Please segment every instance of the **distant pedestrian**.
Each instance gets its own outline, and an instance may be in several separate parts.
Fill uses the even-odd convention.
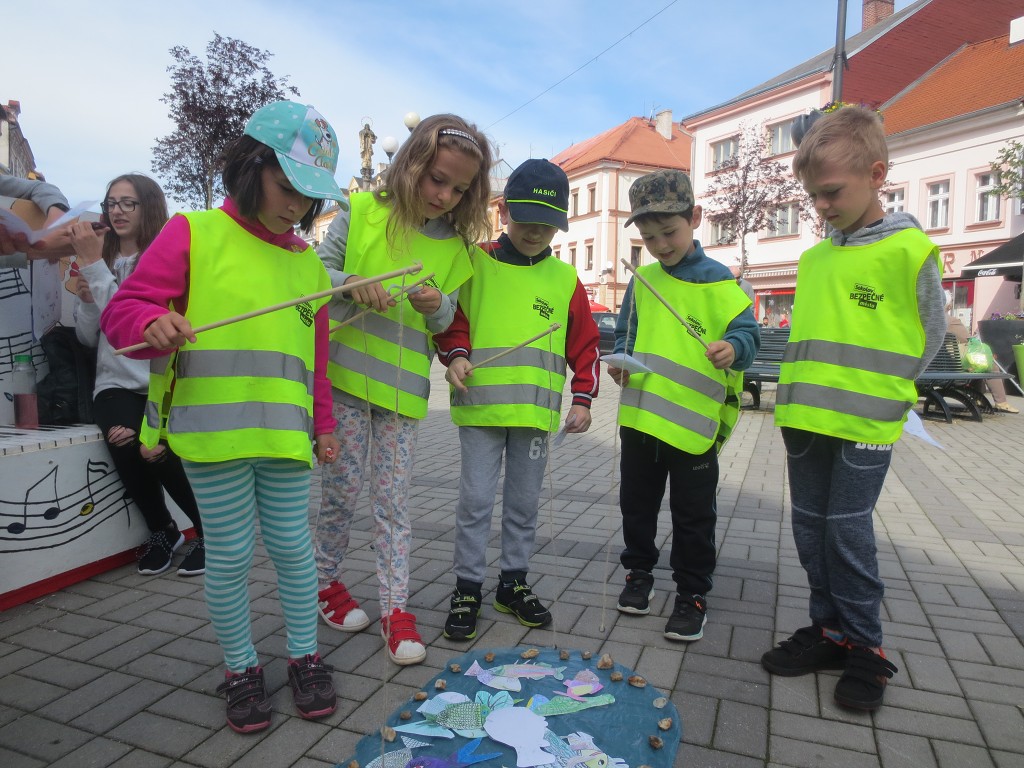
[[[775,415],[787,449],[794,541],[810,585],[810,623],[761,657],[764,668],[775,674],[792,677],[830,668],[843,671],[833,693],[837,704],[871,711],[882,704],[886,683],[898,670],[884,654],[880,611],[884,588],[879,572],[872,516],[907,414],[918,398],[915,381],[941,345],[945,330],[939,251],[908,213],[884,213],[878,196],[888,172],[888,152],[882,123],[876,113],[860,107],[845,107],[821,117],[805,135],[793,160],[793,171],[832,230],[831,237],[806,251],[799,260],[792,328],[778,386]]]

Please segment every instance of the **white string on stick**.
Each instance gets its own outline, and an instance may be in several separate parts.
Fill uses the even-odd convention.
[[[310,301],[347,292],[351,290],[380,282],[387,279],[404,275],[418,273],[422,268],[422,264],[416,263],[414,265],[383,274],[349,283],[323,291],[252,311],[197,327],[192,329],[195,334],[205,331],[210,330]],[[143,342],[115,350],[114,355],[122,355],[129,352],[141,350],[151,346],[150,342]]]
[[[401,288],[397,293],[393,294],[395,298],[396,304],[416,292],[418,288],[434,277],[435,273],[431,272],[415,282]],[[374,307],[367,307],[358,313],[335,325],[329,327],[329,334],[332,334],[338,330],[364,317],[374,311]],[[399,288],[396,284],[392,289]]]

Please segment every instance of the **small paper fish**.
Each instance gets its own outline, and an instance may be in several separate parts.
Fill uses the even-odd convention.
[[[581,669],[572,680],[565,681],[564,684],[568,693],[557,692],[558,696],[567,696],[578,701],[583,701],[582,697],[587,695],[596,693],[604,688],[598,677],[592,670],[586,669]]]
[[[521,691],[521,685],[520,678],[535,680],[548,676],[552,676],[557,680],[562,680],[565,667],[553,667],[545,663],[525,664],[508,664],[496,666],[489,669],[483,669],[475,660],[470,668],[466,671],[464,675],[477,677],[480,682],[497,690],[514,691]]]
[[[413,757],[411,750],[415,748],[429,746],[429,742],[425,742],[403,736],[402,741],[405,746],[397,750],[385,753],[381,756],[375,757],[371,762],[367,764],[366,768],[404,768]]]
[[[565,695],[561,695],[551,701],[539,694],[531,698],[527,704],[527,708],[542,716],[555,716],[574,713],[590,708],[609,705],[615,702],[614,696],[610,694],[603,694],[584,699],[574,700]]]

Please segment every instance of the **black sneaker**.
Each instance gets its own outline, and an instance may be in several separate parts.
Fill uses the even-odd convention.
[[[883,656],[867,648],[855,646],[848,651],[845,669],[836,686],[834,693],[835,701],[840,705],[858,710],[871,711],[876,709],[881,705],[888,680],[899,670]]]
[[[477,633],[477,618],[480,612],[482,599],[480,593],[468,592],[463,592],[456,588],[451,598],[449,614],[444,627],[444,637],[453,640],[470,640],[475,638]]]
[[[650,601],[654,595],[654,578],[651,572],[635,569],[626,576],[626,585],[620,594],[618,601],[617,608],[620,612],[638,615],[646,615],[650,613]]]
[[[205,542],[204,537],[200,536],[192,540],[191,547],[186,553],[179,566],[177,571],[178,575],[185,576],[193,576],[205,574]]]
[[[184,535],[176,531],[172,535],[177,536],[173,543],[165,530],[153,532],[147,541],[140,549],[138,559],[138,573],[144,575],[156,575],[165,571],[171,566],[173,553],[184,543],[185,539]]]
[[[237,733],[250,733],[267,728],[271,721],[271,704],[266,688],[262,667],[250,667],[243,673],[226,672],[225,681],[218,686],[216,692],[225,694],[227,699],[227,723]]]
[[[523,579],[515,579],[510,584],[500,583],[495,596],[494,607],[498,612],[514,615],[521,624],[528,627],[539,627],[548,625],[553,620],[549,610],[542,605],[539,599]]]
[[[845,669],[848,652],[847,648],[825,637],[820,626],[810,626],[799,629],[789,638],[780,642],[777,647],[765,652],[761,658],[762,666],[771,673],[782,676],[799,676],[822,670]]]
[[[706,602],[703,596],[699,595],[686,596],[677,595],[673,612],[666,625],[664,636],[671,640],[689,642],[701,639],[703,635],[703,629],[706,622]]]
[[[318,654],[307,655],[301,660],[290,660],[288,664],[288,676],[296,708],[304,719],[314,719],[327,716],[335,712],[337,696],[332,677],[333,667],[324,663]]]

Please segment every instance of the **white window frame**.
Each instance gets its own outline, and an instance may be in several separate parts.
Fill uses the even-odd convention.
[[[724,139],[710,144],[711,166],[712,170],[715,171],[733,167],[738,163],[739,135],[734,135]]]
[[[974,175],[976,193],[975,223],[988,223],[1001,221],[1001,199],[999,194],[992,189],[999,184],[999,174],[988,170]]]
[[[773,217],[776,225],[774,230],[770,229],[765,232],[765,238],[784,237],[798,235],[800,234],[800,204],[797,202],[792,202],[778,207],[775,211]]]
[[[711,220],[709,223],[709,236],[708,240],[711,245],[728,245],[735,244],[736,240],[735,235],[730,232],[726,222],[723,220]]]
[[[768,127],[770,138],[771,155],[775,156],[785,154],[795,151],[796,147],[792,137],[792,130],[794,119],[790,119],[773,124]]]
[[[888,190],[883,194],[882,205],[884,212],[888,214],[906,211],[906,199],[907,187],[899,187]]]
[[[951,179],[945,178],[925,182],[927,212],[926,217],[926,229],[948,229],[950,225],[950,201],[952,186]]]

